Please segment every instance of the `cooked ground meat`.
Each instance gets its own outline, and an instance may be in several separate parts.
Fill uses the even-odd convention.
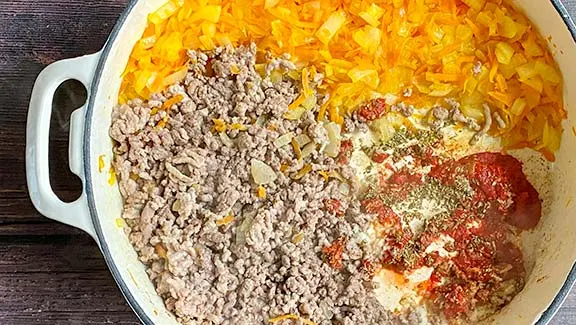
[[[360,212],[360,204],[345,192],[355,188],[353,179],[347,180],[351,185],[334,178],[325,179],[318,171],[336,171],[343,175],[354,175],[321,151],[328,141],[326,132],[315,119],[314,110],[306,112],[296,122],[282,117],[299,92],[298,83],[287,77],[276,83],[256,72],[256,48],[252,47],[221,48],[209,53],[190,51],[191,64],[186,79],[147,101],[133,100],[114,109],[110,135],[116,141],[114,166],[119,176],[119,187],[125,202],[123,215],[129,228],[129,237],[168,308],[184,324],[261,324],[278,315],[293,313],[322,324],[380,324],[392,322],[392,316],[376,302],[370,282],[361,270],[364,255],[358,235],[366,230],[372,217]],[[290,144],[278,147],[273,144],[278,137],[289,132],[299,135],[306,132],[319,145],[307,158],[299,160]],[[275,182],[264,185],[265,198],[251,175],[250,164],[256,158],[275,170]],[[327,262],[339,256],[327,256],[330,245],[339,240],[344,243],[340,269]],[[287,60],[268,58],[265,75],[278,68],[286,70],[295,69]],[[311,166],[311,171],[298,179],[294,175],[306,165]]]

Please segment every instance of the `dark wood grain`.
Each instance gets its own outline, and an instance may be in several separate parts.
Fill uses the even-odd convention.
[[[110,274],[97,247],[91,238],[79,230],[48,220],[37,213],[29,200],[25,180],[25,130],[27,107],[35,77],[46,65],[55,61],[98,51],[103,45],[113,26],[128,0],[34,0],[0,0],[0,324],[138,324],[138,320],[127,305]],[[68,116],[73,109],[82,105],[85,94],[77,84],[67,83],[59,91],[55,99],[51,127],[50,157],[53,187],[60,197],[69,201],[78,196],[81,182],[67,169],[67,148]]]
[[[24,160],[27,105],[35,78],[42,68],[54,61],[99,51],[128,0],[0,0],[0,324],[137,324],[138,320],[127,305],[116,286],[97,247],[91,238],[80,231],[48,220],[37,213],[29,200],[26,186]],[[67,83],[56,95],[51,127],[50,162],[53,189],[64,199],[73,200],[79,193],[79,181],[67,169],[67,137],[69,112],[82,104],[83,90],[73,83]],[[572,293],[554,320],[553,324],[576,324],[576,294]],[[576,0],[565,0],[572,6],[572,12],[576,14]]]

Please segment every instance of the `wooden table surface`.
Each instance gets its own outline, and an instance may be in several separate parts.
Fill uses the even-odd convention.
[[[128,0],[0,0],[0,324],[138,324],[138,320],[124,300],[109,272],[96,245],[89,236],[75,229],[46,219],[35,210],[28,198],[25,176],[25,132],[27,108],[34,80],[43,67],[54,61],[95,52],[101,48]],[[68,170],[67,147],[68,115],[74,109],[82,105],[85,95],[83,88],[74,83],[67,82],[56,94],[51,125],[50,168],[53,175],[52,185],[59,196],[69,201],[76,198],[80,190],[80,181]],[[570,296],[553,321],[554,324],[576,324],[576,289]],[[571,9],[571,13],[576,16],[576,0],[563,0]]]

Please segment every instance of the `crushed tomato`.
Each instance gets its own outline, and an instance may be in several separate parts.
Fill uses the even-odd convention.
[[[363,118],[367,121],[372,121],[381,117],[385,114],[386,110],[386,104],[385,99],[381,98],[376,99],[372,100],[365,104],[361,106],[358,112],[358,115]]]
[[[322,249],[322,252],[325,254],[327,262],[332,268],[337,269],[341,269],[343,265],[342,260],[344,249],[347,241],[347,237],[341,237]]]
[[[332,199],[326,199],[324,203],[326,211],[333,214],[337,216],[342,216],[345,214],[345,210],[342,204],[339,200],[331,198]]]
[[[432,302],[431,306],[440,310],[449,321],[467,321],[470,313],[481,306],[489,306],[490,310],[499,309],[524,287],[525,270],[522,252],[512,238],[518,235],[519,231],[533,229],[541,218],[541,203],[537,192],[524,175],[521,163],[514,157],[499,153],[486,152],[470,155],[458,160],[432,159],[430,152],[423,152],[420,156],[415,155],[418,164],[429,165],[429,172],[409,174],[405,168],[397,170],[390,177],[379,180],[380,193],[361,201],[364,212],[375,215],[375,219],[381,226],[378,235],[385,243],[386,248],[379,259],[365,266],[369,270],[383,268],[406,274],[423,267],[430,267],[434,269],[431,277],[419,287],[421,294]],[[448,216],[431,218],[421,232],[414,234],[410,227],[402,224],[398,215],[384,202],[402,202],[408,194],[432,183],[441,188],[457,186],[463,182],[469,184],[471,193],[456,199],[460,200]],[[443,253],[430,247],[442,247]]]

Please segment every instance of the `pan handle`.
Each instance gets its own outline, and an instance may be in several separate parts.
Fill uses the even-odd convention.
[[[81,179],[83,186],[83,191],[80,197],[74,202],[66,203],[59,199],[53,191],[50,184],[49,165],[49,133],[53,96],[59,85],[66,80],[75,79],[81,82],[87,89],[89,98],[94,72],[99,59],[100,53],[59,61],[47,66],[38,76],[34,85],[31,97],[27,119],[26,142],[26,170],[28,191],[33,204],[40,213],[49,218],[83,230],[96,239],[95,233],[90,216],[85,189],[85,180],[82,161],[83,153],[82,143],[84,130],[85,108],[86,104],[71,114],[69,143],[69,152],[70,170]]]

